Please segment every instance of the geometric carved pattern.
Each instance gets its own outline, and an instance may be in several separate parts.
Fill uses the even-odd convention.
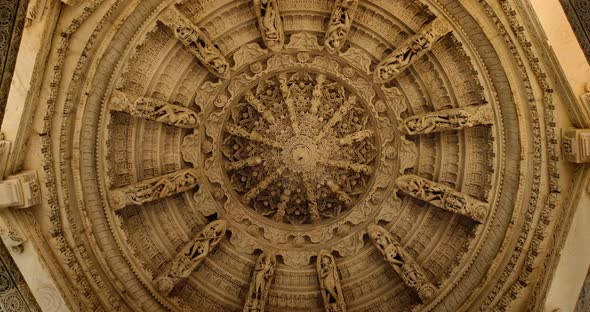
[[[41,310],[13,259],[8,250],[2,241],[0,241],[0,311],[21,312],[36,312]]]

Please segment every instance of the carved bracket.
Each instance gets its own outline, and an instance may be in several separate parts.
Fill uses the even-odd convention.
[[[277,0],[253,0],[254,7],[258,20],[259,28],[265,45],[272,51],[279,51],[283,48],[285,39],[282,21],[278,7]]]
[[[5,180],[0,182],[0,208],[28,208],[41,203],[39,180],[35,171],[25,171],[23,172],[9,177]]]
[[[134,116],[159,122],[182,128],[194,128],[198,127],[198,117],[197,113],[185,107],[168,103],[152,98],[146,97],[142,97],[116,90],[111,95],[111,110],[122,111]]]
[[[131,185],[109,191],[109,201],[112,209],[118,210],[130,205],[139,205],[176,194],[182,193],[191,189],[198,185],[198,173],[193,169],[186,169],[150,179]]]
[[[246,312],[264,312],[269,292],[270,287],[273,281],[276,267],[276,255],[272,252],[263,252],[258,258],[253,270],[248,292],[243,311]]]
[[[423,268],[415,262],[415,261],[392,236],[387,230],[380,226],[376,225],[370,225],[367,230],[370,238],[381,254],[384,258],[394,269],[400,276],[405,284],[416,291],[423,302],[431,300],[439,290],[430,282]]]
[[[471,218],[476,221],[481,222],[485,219],[488,209],[486,203],[481,202],[466,194],[457,191],[451,188],[435,182],[413,175],[406,175],[396,178],[396,184],[401,191],[406,194],[417,199],[427,202],[439,208],[463,215]]]
[[[563,131],[562,136],[561,145],[563,154],[566,160],[571,162],[578,163],[586,163],[590,162],[590,129],[577,129],[571,128]]]
[[[473,106],[443,110],[409,117],[404,120],[399,130],[405,134],[412,135],[426,134],[444,131],[455,130],[459,130],[464,128],[493,123],[493,112],[491,106],[487,105]]]
[[[330,53],[336,53],[341,50],[346,42],[354,17],[358,4],[358,0],[338,0],[331,15],[325,34],[324,45]]]
[[[320,289],[325,309],[326,312],[346,312],[346,307],[342,290],[339,273],[336,264],[335,258],[329,253],[321,251],[317,258],[316,266],[320,285]]]
[[[161,274],[154,279],[154,283],[159,291],[168,295],[174,287],[182,280],[188,277],[202,262],[205,257],[216,248],[219,243],[225,236],[228,226],[227,220],[216,220],[206,225],[204,229],[188,244],[182,250],[172,261],[169,267]]]

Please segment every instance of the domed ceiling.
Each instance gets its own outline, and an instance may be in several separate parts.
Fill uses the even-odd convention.
[[[509,2],[413,0],[239,0],[187,0],[182,2],[147,0],[90,4],[60,36],[56,68],[71,68],[72,77],[54,76],[45,126],[55,134],[45,148],[53,151],[47,171],[55,248],[79,293],[79,301],[92,310],[179,311],[455,311],[505,307],[528,280],[526,271],[533,265],[537,231],[542,231],[544,216],[554,200],[554,175],[541,182],[541,171],[550,172],[555,151],[551,107],[551,90]],[[76,38],[77,30],[97,19],[85,38]],[[68,48],[71,42],[81,42],[78,49]],[[548,108],[538,113],[537,104]]]

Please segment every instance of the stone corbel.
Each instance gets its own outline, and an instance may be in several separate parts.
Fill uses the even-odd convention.
[[[9,208],[28,208],[40,203],[40,190],[38,178],[35,171],[25,171],[9,177],[5,180],[0,182],[0,209]]]
[[[561,146],[564,157],[567,161],[575,163],[590,163],[590,129],[580,129],[570,128],[562,131],[562,135]]]

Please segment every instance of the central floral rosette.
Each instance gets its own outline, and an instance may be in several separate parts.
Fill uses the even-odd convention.
[[[246,90],[232,106],[224,129],[225,133],[222,148],[225,169],[232,187],[244,204],[264,216],[279,222],[295,224],[315,223],[328,218],[334,218],[351,208],[366,191],[374,171],[378,152],[375,143],[375,133],[366,108],[360,100],[339,82],[320,74],[308,72],[283,73],[260,82],[253,88]]]

